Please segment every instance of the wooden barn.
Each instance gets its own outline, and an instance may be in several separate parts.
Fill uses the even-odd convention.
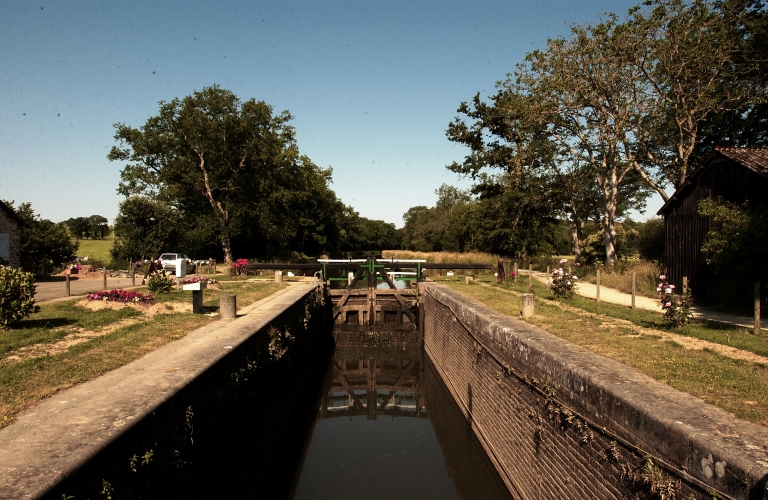
[[[24,224],[23,222],[13,210],[0,200],[0,265],[9,265],[17,267],[21,267],[21,254],[20,229]]]
[[[661,208],[657,214],[665,217],[665,260],[669,279],[678,289],[682,289],[683,276],[687,277],[692,293],[699,297],[708,297],[713,281],[705,261],[706,255],[700,250],[710,226],[708,218],[698,215],[697,208],[701,200],[719,198],[740,204],[748,200],[751,206],[757,206],[768,202],[768,148],[718,148],[689,176],[687,180]]]

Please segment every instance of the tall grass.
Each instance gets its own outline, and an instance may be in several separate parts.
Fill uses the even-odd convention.
[[[596,283],[596,270],[600,269],[601,286],[613,288],[625,293],[631,293],[631,279],[633,271],[636,276],[636,294],[652,298],[657,298],[657,286],[659,282],[659,276],[663,271],[662,266],[658,263],[646,261],[618,261],[612,269],[607,269],[601,265],[581,266],[576,273],[582,281],[586,281],[592,283]]]
[[[464,264],[473,263],[490,263],[496,265],[500,257],[489,253],[479,252],[468,252],[464,253],[456,252],[422,252],[403,250],[382,250],[382,258],[386,259],[390,258],[408,260],[424,260],[429,263],[460,263]]]

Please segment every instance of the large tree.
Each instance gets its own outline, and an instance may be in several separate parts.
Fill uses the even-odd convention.
[[[716,145],[755,145],[758,134],[764,140],[765,109],[760,105],[764,101],[766,77],[765,13],[761,2],[738,0],[715,1],[707,0],[652,0],[643,8],[631,9],[628,21],[622,25],[610,41],[625,58],[625,65],[636,69],[639,77],[622,97],[626,107],[634,113],[630,133],[624,143],[626,157],[637,171],[665,201],[669,198],[664,188],[668,185],[676,189],[685,183],[695,158],[700,159]],[[719,142],[712,145],[710,137]]]
[[[115,138],[120,144],[112,148],[108,156],[110,160],[129,162],[121,171],[121,181],[118,192],[124,195],[147,195],[175,205],[186,214],[210,214],[215,222],[225,260],[232,262],[232,239],[235,233],[243,232],[248,218],[264,216],[266,211],[257,205],[281,188],[278,180],[288,181],[297,168],[302,167],[292,128],[288,123],[292,116],[286,111],[274,116],[271,106],[262,101],[250,100],[243,102],[231,92],[214,85],[184,98],[161,103],[158,115],[152,117],[139,129],[117,123]]]
[[[611,14],[597,24],[573,26],[569,37],[549,40],[545,49],[530,53],[492,98],[493,105],[485,105],[475,96],[474,110],[465,104],[458,110],[477,121],[471,129],[459,121],[449,124],[449,139],[468,145],[473,151],[462,164],[448,166],[456,172],[473,174],[485,166],[497,166],[509,173],[524,168],[533,172],[547,170],[559,188],[561,206],[570,223],[577,253],[580,239],[579,228],[594,209],[595,193],[599,198],[607,265],[615,263],[615,222],[627,200],[640,205],[652,188],[667,200],[666,186],[681,187],[689,173],[691,161],[707,149],[707,134],[733,145],[758,144],[767,141],[759,126],[768,120],[765,106],[766,22],[763,3],[749,0],[652,0],[630,10],[626,22]]]

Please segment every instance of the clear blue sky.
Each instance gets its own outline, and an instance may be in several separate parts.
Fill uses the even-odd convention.
[[[446,140],[445,130],[460,104],[479,91],[485,96],[532,50],[545,47],[546,39],[568,33],[568,24],[592,22],[607,10],[623,14],[640,0],[530,1],[232,1],[210,2],[186,1],[1,1],[0,12],[0,199],[31,202],[37,213],[54,221],[97,214],[114,219],[121,199],[116,193],[121,165],[105,158],[114,141],[115,122],[138,127],[158,112],[158,101],[182,97],[215,83],[245,99],[265,100],[277,112],[288,109],[293,115],[300,150],[319,165],[333,167],[333,188],[341,200],[364,216],[402,225],[401,215],[413,205],[434,205],[435,191],[443,182],[467,188],[470,184],[444,167],[463,158],[467,150]],[[661,205],[660,198],[649,205],[651,215]]]

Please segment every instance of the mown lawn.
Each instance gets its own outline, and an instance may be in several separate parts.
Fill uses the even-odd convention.
[[[546,298],[547,291],[543,284],[534,284],[534,290],[537,295],[536,315],[527,321],[559,337],[630,366],[659,381],[696,396],[737,416],[764,425],[768,425],[768,366],[730,358],[708,350],[688,350],[675,342],[663,341],[659,335],[649,334],[636,327],[668,330],[674,333],[700,338],[761,354],[768,352],[768,338],[749,334],[742,328],[697,324],[678,329],[669,329],[663,325],[661,314],[648,311],[638,311],[619,306],[596,302],[579,297],[563,301],[569,306],[575,307],[579,312],[563,309],[553,300]],[[527,281],[513,285],[496,285],[484,286],[453,281],[443,282],[449,286],[484,303],[493,309],[511,316],[519,317],[521,302],[520,294],[528,289]],[[612,318],[626,319],[631,323],[615,322]]]
[[[68,301],[41,304],[41,311],[24,320],[17,326],[9,330],[0,330],[0,427],[12,422],[15,415],[40,400],[70,386],[89,380],[128,363],[159,347],[181,337],[219,317],[206,315],[195,315],[190,312],[177,312],[147,317],[135,309],[127,307],[119,310],[92,311],[77,305],[78,299]],[[220,293],[236,293],[238,307],[243,307],[270,295],[287,286],[275,283],[231,280],[221,283],[221,290],[207,289],[204,293],[204,305],[208,310],[217,311]],[[24,349],[35,346],[45,348],[47,344],[52,346],[71,333],[103,332],[61,352],[13,361],[9,359]],[[175,290],[170,293],[156,296],[158,304],[191,303],[191,292]]]

